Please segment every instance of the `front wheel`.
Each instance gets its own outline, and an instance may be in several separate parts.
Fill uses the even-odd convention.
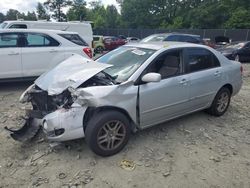
[[[216,95],[210,108],[206,110],[209,114],[216,116],[222,116],[227,110],[229,106],[231,98],[231,93],[229,89],[225,87],[224,87],[219,90],[219,91]]]
[[[89,122],[87,126],[85,131],[86,141],[91,150],[98,155],[103,156],[110,156],[115,154],[122,150],[128,142],[131,130],[130,129],[130,125],[128,120],[126,116],[123,114],[119,112],[115,111],[102,111],[104,112],[97,113]]]

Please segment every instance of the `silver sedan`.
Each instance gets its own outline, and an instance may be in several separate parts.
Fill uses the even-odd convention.
[[[65,141],[84,137],[90,148],[97,154],[103,156],[109,156],[117,153],[124,148],[129,139],[130,133],[147,128],[172,119],[201,110],[206,110],[210,115],[221,116],[227,111],[231,97],[238,93],[242,84],[242,68],[240,62],[230,61],[220,53],[206,46],[184,43],[170,42],[166,43],[147,43],[129,44],[108,53],[94,61],[74,55],[37,79],[34,84],[27,89],[20,98],[21,102],[26,103],[31,102],[34,108],[27,110],[27,121],[21,130],[10,130],[13,138],[25,142],[33,136],[41,125],[49,140],[58,141]]]

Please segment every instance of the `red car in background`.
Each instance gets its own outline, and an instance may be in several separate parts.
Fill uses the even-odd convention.
[[[104,47],[105,45],[105,50],[106,50],[110,51],[116,48],[125,44],[126,44],[126,41],[123,39],[117,37],[111,36],[105,36],[104,38],[103,36]]]

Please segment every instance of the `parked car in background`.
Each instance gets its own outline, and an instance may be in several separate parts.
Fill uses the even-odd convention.
[[[211,48],[215,48],[216,45],[215,44],[210,38],[204,38],[202,39],[205,45],[211,47]]]
[[[104,42],[105,50],[112,51],[110,50],[116,49],[116,48],[125,44],[126,44],[126,41],[123,39],[117,37],[111,36],[104,36],[103,40]]]
[[[24,78],[28,79],[36,77],[40,75],[74,54],[78,54],[86,58],[92,58],[92,52],[87,43],[75,32],[70,32],[55,30],[40,30],[18,29],[20,30],[12,29],[5,29],[0,31],[0,62],[1,66],[0,71],[0,81],[4,81],[8,80]]]
[[[223,47],[216,49],[219,51],[229,59],[232,60],[243,62],[250,62],[250,41],[239,41],[237,42],[233,42],[230,44]]]
[[[93,39],[93,34],[92,27],[90,23],[91,22],[80,22],[76,21],[72,22],[59,22],[39,21],[27,21],[15,20],[13,21],[5,21],[0,25],[0,29],[42,29],[55,30],[70,31],[79,33],[79,34],[87,43],[90,47],[91,47]]]
[[[108,156],[118,153],[127,144],[131,132],[144,129],[175,118],[197,111],[205,110],[213,116],[222,116],[228,109],[231,97],[238,93],[242,84],[242,70],[241,63],[229,60],[216,50],[202,45],[169,42],[167,43],[131,43],[114,50],[91,62],[78,56],[74,56],[66,60],[50,71],[38,78],[21,96],[20,102],[33,104],[33,108],[30,112],[27,122],[20,131],[12,131],[11,135],[14,139],[24,141],[31,138],[38,129],[41,123],[48,139],[55,141],[63,141],[85,137],[88,146],[97,154],[103,156]]]
[[[127,37],[123,35],[118,35],[118,38],[125,40],[127,39]]]
[[[215,49],[217,49],[230,44],[232,42],[230,38],[225,36],[216,36],[215,39]]]
[[[129,42],[140,42],[140,39],[136,37],[127,37],[126,41]]]
[[[204,43],[200,36],[198,35],[185,34],[179,33],[163,33],[161,34],[154,34],[147,37],[141,40],[141,42],[150,42],[167,41],[185,42],[199,44],[204,44]]]
[[[97,53],[102,53],[105,49],[104,40],[103,36],[99,35],[94,35],[93,38],[93,42],[94,52]]]

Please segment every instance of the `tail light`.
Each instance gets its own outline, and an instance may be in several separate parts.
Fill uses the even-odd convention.
[[[92,55],[92,51],[91,48],[83,48],[83,52],[86,53],[90,58],[94,57]]]

